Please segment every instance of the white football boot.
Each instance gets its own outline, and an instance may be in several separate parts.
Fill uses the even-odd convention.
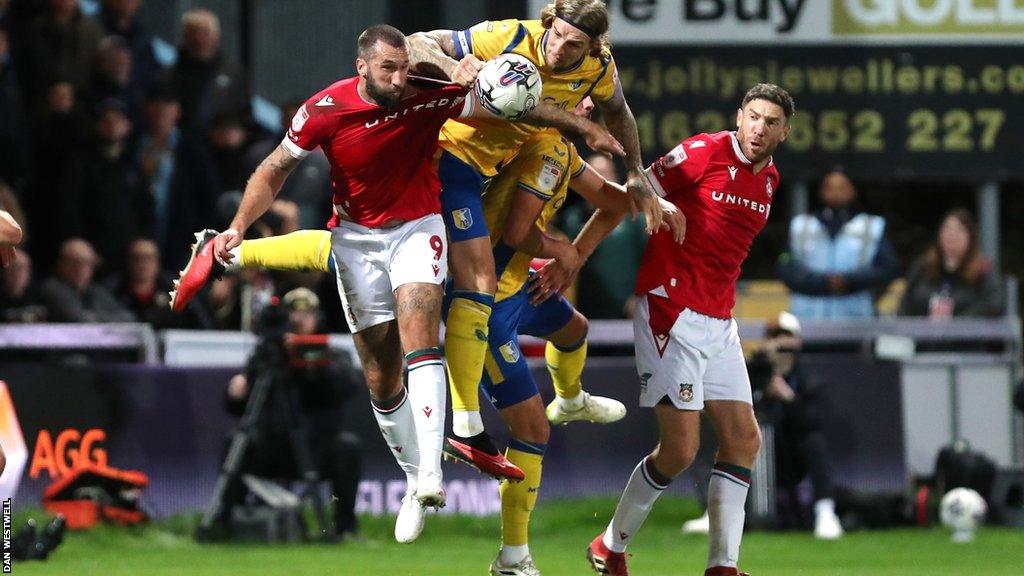
[[[587,421],[602,424],[608,424],[622,419],[626,413],[626,407],[620,402],[610,398],[592,395],[584,391],[582,395],[582,402],[580,407],[574,410],[563,407],[558,398],[549,403],[546,409],[546,414],[549,421],[552,425],[566,424],[573,421]]]
[[[683,534],[708,534],[710,530],[710,519],[707,511],[705,511],[703,515],[695,519],[684,522],[681,529]]]
[[[835,540],[840,538],[845,534],[839,519],[834,510],[834,502],[830,499],[823,499],[815,503],[815,525],[814,534],[815,538],[825,540]]]
[[[490,564],[490,574],[493,576],[541,576],[541,573],[533,562],[532,557],[528,555],[518,563],[510,565],[506,565],[501,562],[500,555]]]
[[[400,543],[410,543],[416,540],[423,530],[425,520],[426,510],[420,503],[416,496],[414,489],[410,489],[406,493],[402,500],[402,504],[397,517],[394,532],[395,540]]]

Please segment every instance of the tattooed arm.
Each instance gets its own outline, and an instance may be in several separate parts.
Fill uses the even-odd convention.
[[[440,29],[427,32],[418,32],[408,36],[407,38],[411,68],[427,73],[432,70],[439,70],[447,77],[455,80],[452,76],[458,62],[454,57],[456,53],[451,30]]]
[[[605,153],[619,156],[623,156],[623,147],[616,139],[600,126],[585,117],[568,112],[546,102],[540,102],[537,106],[523,117],[521,121],[535,126],[555,128],[563,132],[583,137],[591,149]]]
[[[614,93],[607,101],[597,103],[610,133],[621,143],[625,151],[625,160],[628,172],[626,184],[631,203],[631,211],[634,217],[641,212],[645,214],[647,230],[649,235],[658,230],[661,224],[661,212],[659,208],[658,198],[644,176],[643,167],[636,121],[624,97],[621,85],[616,77]]]
[[[407,37],[408,42],[411,68],[417,73],[431,77],[444,76],[452,81],[465,87],[470,87],[475,81],[478,73],[484,63],[472,54],[467,54],[460,60],[455,60],[456,52],[451,30],[440,29],[428,32],[419,32]]]
[[[283,145],[279,145],[263,160],[250,177],[238,209],[229,229],[220,234],[214,241],[215,253],[221,262],[229,262],[233,256],[228,251],[240,244],[249,226],[268,210],[288,176],[301,161],[290,152]]]

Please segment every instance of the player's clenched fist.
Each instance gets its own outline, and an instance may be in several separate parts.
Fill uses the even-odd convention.
[[[451,80],[456,83],[465,87],[471,87],[477,77],[479,72],[485,63],[472,54],[466,54],[459,62],[451,75]]]
[[[242,235],[236,229],[227,229],[214,238],[214,245],[215,255],[218,261],[225,265],[229,264],[234,257],[229,251],[242,243]]]

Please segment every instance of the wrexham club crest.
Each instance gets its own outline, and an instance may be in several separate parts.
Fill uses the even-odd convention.
[[[692,402],[694,398],[693,385],[694,384],[684,383],[680,384],[679,395],[680,401],[686,403]]]

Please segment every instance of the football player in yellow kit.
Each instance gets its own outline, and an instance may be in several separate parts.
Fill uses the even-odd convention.
[[[581,419],[608,423],[625,415],[625,408],[619,401],[590,395],[581,389],[581,376],[586,354],[587,320],[556,290],[536,289],[529,280],[536,275],[530,264],[534,258],[554,258],[545,270],[551,267],[563,268],[567,279],[572,277],[598,244],[617,224],[630,205],[620,185],[608,182],[580,158],[574,146],[555,131],[544,131],[533,134],[506,167],[486,185],[482,203],[496,265],[497,285],[494,308],[489,321],[489,348],[480,385],[509,427],[512,436],[505,456],[523,471],[525,479],[517,484],[504,479],[500,487],[502,507],[502,545],[490,568],[492,575],[534,576],[540,573],[533,561],[528,548],[528,523],[538,494],[542,465],[550,431],[549,424]],[[546,225],[563,204],[570,186],[599,209],[574,243],[545,234]],[[546,358],[557,395],[546,411],[517,341],[519,333],[547,339]],[[664,202],[665,219],[682,239],[682,215]]]
[[[442,212],[450,239],[450,267],[454,288],[446,325],[446,350],[452,394],[453,430],[458,438],[449,438],[449,446],[459,458],[489,473],[504,464],[483,430],[477,388],[486,354],[488,319],[492,311],[498,281],[480,196],[485,180],[505,171],[528,137],[543,129],[527,121],[515,124],[497,121],[448,122],[441,130],[439,172],[442,183]],[[543,81],[543,106],[538,107],[533,121],[550,119],[553,110],[570,111],[588,96],[597,103],[610,133],[622,143],[628,171],[626,187],[632,213],[644,212],[649,233],[660,226],[661,216],[658,200],[641,172],[643,168],[635,120],[625,101],[607,39],[609,21],[607,8],[601,0],[559,0],[543,8],[540,20],[507,20],[482,22],[466,30],[438,30],[410,35],[410,58],[419,66],[435,66],[450,77],[460,59],[471,54],[485,62],[503,53],[516,53],[535,63]]]

